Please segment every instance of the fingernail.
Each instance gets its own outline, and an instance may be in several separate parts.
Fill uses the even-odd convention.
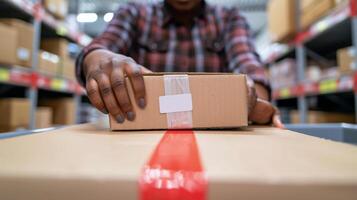
[[[105,108],[101,110],[102,113],[107,114],[108,114],[108,112]]]
[[[117,116],[116,117],[116,121],[121,124],[125,121],[125,118],[123,116],[119,115]]]
[[[133,121],[135,119],[135,115],[134,112],[127,112],[127,117],[129,121]]]
[[[145,108],[146,103],[144,98],[140,98],[138,102],[140,108]]]

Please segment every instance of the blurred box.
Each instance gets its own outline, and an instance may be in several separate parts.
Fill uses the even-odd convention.
[[[13,52],[16,52],[17,40],[17,31],[13,28],[5,24],[1,24],[0,22],[0,63],[3,64],[12,64],[16,63],[17,59],[16,54]]]
[[[293,86],[297,84],[297,74],[296,63],[295,59],[285,59],[281,61],[277,63],[276,63],[269,68],[270,77],[271,85],[272,89],[280,89],[284,87],[288,87]]]
[[[42,39],[41,42],[41,49],[42,49],[46,51],[57,55],[62,58],[67,57],[68,55],[68,43],[66,39],[60,38],[50,38],[48,39]]]
[[[315,124],[318,123],[355,123],[355,118],[353,114],[348,114],[331,112],[315,111],[308,111],[307,116],[307,123]],[[291,123],[297,124],[295,123],[300,123],[299,112],[297,111],[291,111],[290,116]]]
[[[268,24],[269,34],[270,34],[273,41],[278,42],[286,42],[291,39],[296,31],[296,13],[295,0],[270,0],[268,6]]]
[[[337,59],[339,70],[342,74],[349,74],[356,70],[357,70],[357,67],[355,62],[356,58],[355,48],[353,47],[349,47],[347,48],[341,49],[337,51]]]
[[[52,124],[59,125],[67,125],[74,124],[75,122],[75,114],[76,116],[75,107],[75,103],[74,98],[58,98],[56,99],[42,99],[38,102],[40,106],[51,107],[53,112],[53,117]]]
[[[16,62],[10,64],[14,64],[26,67],[31,67],[32,65],[32,51],[33,45],[34,29],[32,25],[24,21],[16,19],[0,19],[0,22],[8,25],[15,29],[17,32],[16,37],[17,35],[17,40],[16,49],[14,53],[16,57]],[[3,45],[3,43],[0,44]],[[8,48],[7,45],[6,48]]]
[[[57,18],[62,19],[64,19],[66,16],[68,12],[68,1],[66,0],[44,0],[43,3],[46,9],[53,15]]]
[[[59,73],[60,58],[57,55],[50,53],[49,52],[40,50],[39,53],[39,59],[38,70],[41,72],[52,75],[55,75]]]
[[[51,107],[38,107],[36,111],[36,128],[47,128],[52,126],[53,116],[53,112]]]
[[[304,30],[306,28],[315,22],[328,13],[328,11],[329,11],[334,8],[336,4],[335,0],[302,0],[300,9],[301,15],[301,25]]]
[[[76,80],[75,71],[75,63],[74,59],[70,58],[72,57],[66,56],[62,59],[62,75],[66,78],[70,79],[71,80]]]
[[[20,128],[25,129],[29,127],[30,118],[29,120],[30,107],[30,103],[29,99],[21,98],[10,98],[8,99],[0,99],[0,112],[3,117],[1,117],[0,124],[0,131],[2,132],[13,131]]]
[[[57,17],[55,18],[64,19],[65,18],[68,12],[68,0],[44,0],[43,3],[44,7],[54,16]]]

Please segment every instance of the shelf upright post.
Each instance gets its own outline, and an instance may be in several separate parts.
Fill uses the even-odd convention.
[[[354,52],[357,52],[357,4],[356,0],[350,0],[350,6],[352,31],[352,38],[354,50]],[[357,72],[355,69],[354,76],[354,94],[355,108],[354,113],[355,111],[355,119],[357,123]],[[354,66],[357,66],[357,57],[355,57],[354,64]]]
[[[298,84],[304,83],[303,82],[305,78],[306,54],[304,46],[304,45],[302,41],[298,40],[296,43],[296,56],[297,74]],[[306,96],[302,95],[298,97],[298,107],[299,113],[300,123],[306,123],[307,115],[307,109]],[[295,22],[296,28],[298,35],[301,33],[300,8],[300,0],[295,0]]]
[[[31,106],[29,116],[30,114],[30,125],[29,129],[32,130],[36,128],[36,112],[38,97],[38,91],[36,85],[37,74],[38,58],[39,49],[40,45],[41,31],[41,0],[37,0],[36,2],[36,6],[33,20],[34,32],[32,50],[32,82],[31,86],[28,90],[28,91],[27,95],[30,101]]]

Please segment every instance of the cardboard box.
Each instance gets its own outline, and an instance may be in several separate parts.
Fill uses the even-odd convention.
[[[70,56],[68,54],[68,43],[66,39],[60,38],[50,38],[48,39],[42,39],[41,42],[41,49],[42,49],[53,54],[55,54],[62,58]]]
[[[60,59],[57,55],[41,50],[39,52],[39,62],[38,69],[39,71],[47,74],[54,75],[59,74],[60,68]]]
[[[355,62],[356,58],[356,54],[354,48],[355,47],[351,47],[347,48],[341,49],[337,51],[337,60],[339,69],[342,74],[350,74],[357,70],[357,67]]]
[[[305,0],[302,1],[301,14],[301,24],[302,28],[306,28],[328,13],[330,10],[334,8],[336,4],[335,0],[308,0],[304,3]]]
[[[268,6],[268,25],[269,33],[271,37],[272,40],[276,42],[286,42],[290,40],[294,35],[296,31],[296,13],[295,0],[270,0]]]
[[[126,121],[122,124],[117,123],[113,117],[110,118],[111,130],[151,129],[184,128],[226,128],[248,126],[247,95],[246,80],[244,75],[222,74],[165,74],[152,74],[144,75],[147,98],[147,105],[145,109],[139,109],[135,101],[130,83],[128,79],[126,80],[131,101],[137,116],[134,121]],[[176,87],[180,88],[180,92],[169,94],[168,90]],[[174,110],[179,106],[185,107],[188,103],[190,108],[181,110]],[[183,115],[179,114],[175,116],[170,112],[175,112],[184,113]],[[169,110],[166,115],[165,106],[176,111]],[[181,120],[176,124],[175,118]],[[188,111],[189,113],[180,112],[182,111]],[[192,96],[187,98],[187,94]],[[181,77],[176,80],[175,77]],[[168,79],[173,81],[166,81]],[[184,121],[188,123],[181,123]]]
[[[251,127],[247,129],[224,131],[213,130],[209,131],[195,131],[193,137],[187,141],[194,140],[194,144],[198,151],[198,157],[203,168],[202,175],[207,177],[208,189],[204,191],[204,199],[221,200],[237,199],[296,200],[300,199],[355,200],[357,188],[357,146],[335,142],[301,134],[290,131],[267,127]],[[117,133],[113,133],[105,129],[100,129],[95,125],[79,125],[44,133],[3,140],[0,140],[0,199],[20,200],[25,199],[48,200],[61,200],[65,199],[90,200],[133,200],[142,199],[139,181],[143,176],[143,171],[145,164],[150,158],[163,136],[163,131],[137,132],[130,131]],[[172,151],[164,151],[159,148],[157,152],[166,157],[166,163],[176,167],[173,171],[158,167],[148,178],[154,178],[161,175],[160,189],[155,190],[155,185],[152,186],[157,198],[165,192],[169,193],[165,188],[170,186],[175,196],[184,191],[186,195],[190,194],[190,190],[183,189],[189,186],[196,186],[198,182],[191,182],[185,181],[201,174],[196,171],[189,171],[183,167],[188,165],[182,162],[188,159],[186,154],[192,150],[180,145],[183,141],[172,144]],[[169,159],[175,149],[185,149],[180,156]],[[176,141],[187,136],[178,134],[171,140]],[[178,190],[175,183],[186,183],[184,188],[180,185]]]
[[[19,128],[28,128],[29,126],[30,101],[28,99],[14,98],[11,98],[7,99],[0,99],[0,111],[2,118],[1,116],[0,125],[0,131],[5,132],[9,131],[13,131]]]
[[[8,64],[10,65],[16,63],[17,59],[15,52],[16,52],[17,40],[17,31],[13,28],[5,24],[0,24],[0,63],[3,64]]]
[[[36,128],[47,128],[52,126],[52,124],[53,118],[52,120],[53,115],[52,108],[50,107],[38,107],[36,111]]]
[[[71,80],[76,80],[75,69],[75,63],[74,59],[70,58],[72,57],[67,56],[65,57],[64,57],[62,61],[63,61],[62,64],[62,75],[66,78],[70,79]]]
[[[39,104],[41,106],[49,107],[52,108],[53,113],[53,117],[52,124],[57,125],[70,125],[75,123],[75,114],[76,116],[75,107],[75,102],[73,98],[57,98],[55,99],[40,99]]]
[[[308,111],[307,118],[307,123],[315,124],[320,123],[355,123],[355,118],[353,114],[348,114],[331,112],[315,111]],[[291,111],[290,116],[291,123],[297,124],[295,123],[300,123],[299,112],[297,111]]]
[[[44,0],[43,3],[46,9],[53,15],[57,18],[62,19],[64,19],[66,16],[68,12],[68,1],[66,0]]]
[[[14,53],[16,56],[16,62],[10,64],[14,64],[26,67],[31,67],[32,65],[32,52],[33,44],[34,30],[32,25],[24,21],[23,21],[16,19],[0,19],[0,23],[3,23],[8,25],[15,29],[17,32],[17,38],[16,51],[15,49]]]

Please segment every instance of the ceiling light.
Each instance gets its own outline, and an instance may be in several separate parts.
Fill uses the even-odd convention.
[[[98,17],[99,16],[95,13],[79,13],[77,16],[77,21],[80,23],[92,23],[97,21]]]
[[[104,21],[106,22],[110,22],[112,19],[114,15],[114,13],[113,13],[109,12],[111,13],[106,13],[104,16]]]

